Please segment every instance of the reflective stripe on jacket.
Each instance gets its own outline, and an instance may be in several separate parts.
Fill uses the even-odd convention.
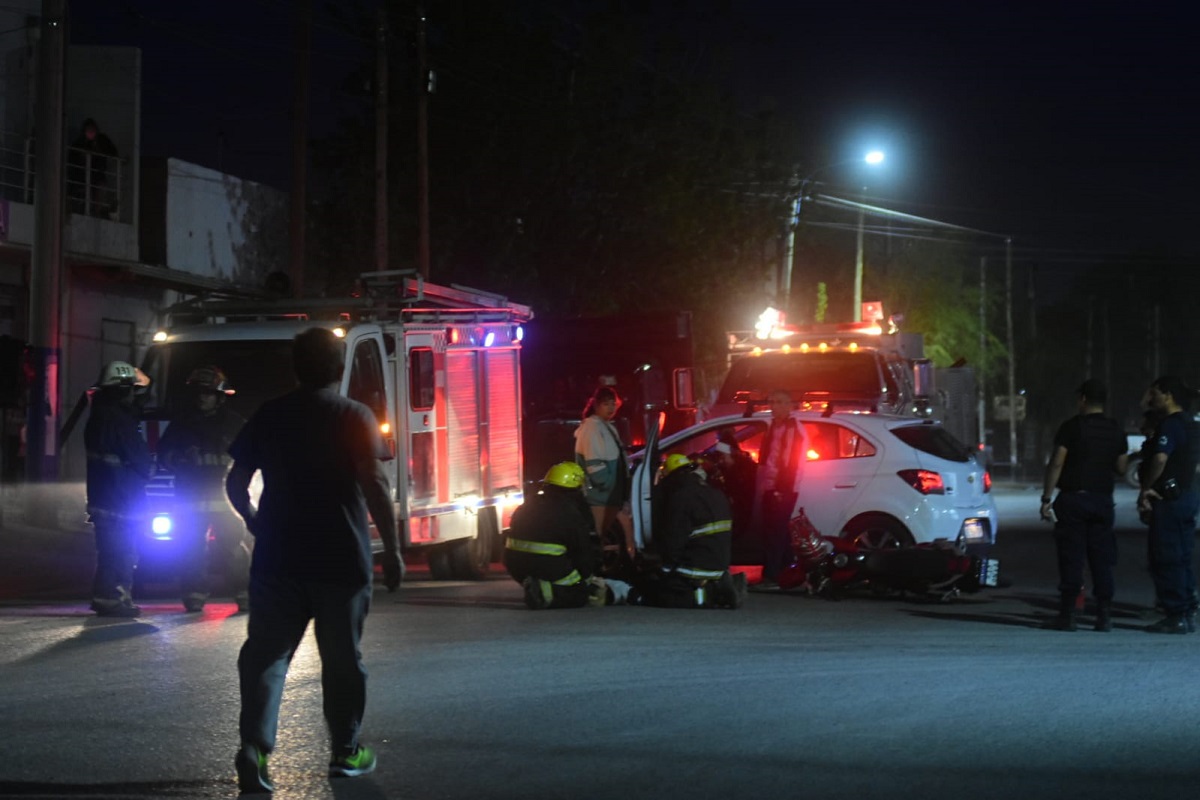
[[[562,578],[552,581],[553,584],[561,586],[570,586],[575,585],[581,582],[582,578],[579,572],[573,569],[570,573]]]
[[[678,574],[686,577],[704,581],[719,579],[724,573],[724,570],[707,570],[690,567],[680,566],[673,570]]]
[[[732,528],[732,521],[728,519],[716,521],[693,529],[689,534],[689,538],[693,538],[727,532],[731,532]]]
[[[512,550],[540,555],[555,556],[559,556],[566,555],[567,549],[565,545],[552,543],[539,542],[517,539],[511,537],[507,539],[506,548]]]

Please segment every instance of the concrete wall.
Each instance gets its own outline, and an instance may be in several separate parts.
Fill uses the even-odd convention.
[[[288,195],[278,190],[176,159],[166,159],[161,161],[147,161],[143,193],[145,204],[141,218],[142,236],[142,261],[204,277],[220,279],[242,287],[259,287],[268,273],[285,268],[287,251]]]

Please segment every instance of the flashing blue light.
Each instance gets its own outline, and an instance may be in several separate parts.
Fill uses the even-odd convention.
[[[524,330],[523,326],[516,326],[514,339],[518,342],[523,341],[524,334]]]
[[[483,343],[484,347],[490,347],[494,344],[496,335],[494,331],[489,331],[486,335]]]
[[[151,530],[155,538],[161,540],[168,540],[172,538],[171,533],[173,525],[170,516],[165,514],[160,514],[154,516],[151,522]]]

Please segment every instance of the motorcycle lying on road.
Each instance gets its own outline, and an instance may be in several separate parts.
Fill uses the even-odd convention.
[[[883,549],[864,549],[853,541],[820,534],[802,510],[791,521],[789,527],[794,560],[780,575],[778,582],[782,590],[801,590],[813,595],[836,597],[852,589],[865,588],[876,594],[898,593],[932,597],[943,602],[964,593],[975,593],[986,587],[996,587],[999,582],[999,564],[997,560],[966,553],[963,549],[949,542],[923,543],[908,547]]]

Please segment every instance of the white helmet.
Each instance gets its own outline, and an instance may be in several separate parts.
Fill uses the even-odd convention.
[[[96,384],[96,388],[124,386],[145,386],[149,384],[149,379],[142,371],[123,361],[115,360],[105,365]]]

